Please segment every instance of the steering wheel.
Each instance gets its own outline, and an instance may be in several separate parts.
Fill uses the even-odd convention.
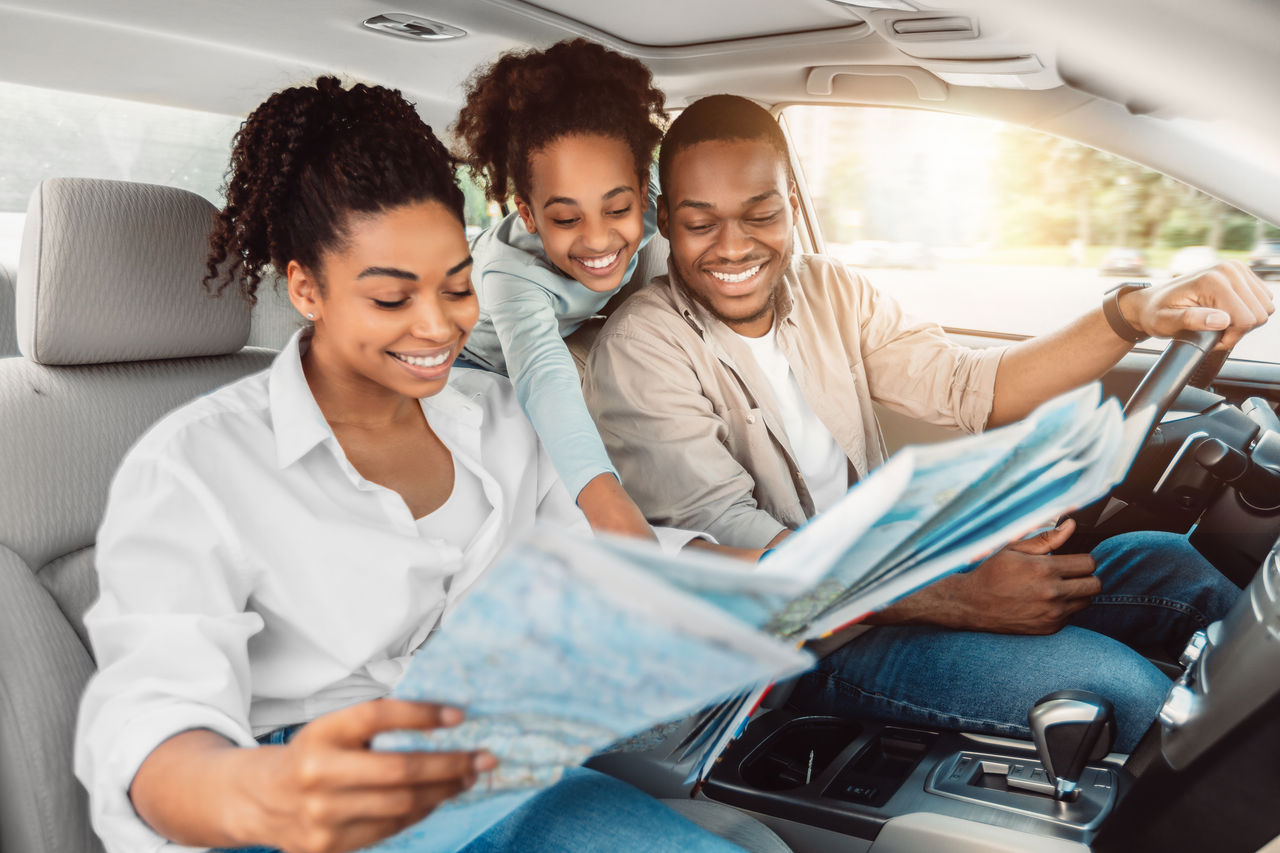
[[[1124,407],[1125,418],[1150,417],[1150,422],[1143,443],[1145,447],[1164,416],[1187,384],[1206,387],[1217,374],[1226,358],[1227,352],[1210,353],[1223,336],[1223,331],[1185,331],[1176,335],[1162,354],[1141,381]],[[1100,517],[1110,498],[1122,486],[1117,486],[1111,493],[1073,515],[1081,532],[1087,531],[1097,525]]]
[[[1151,434],[1186,385],[1207,386],[1218,373],[1227,355],[1225,351],[1210,357],[1210,353],[1223,336],[1223,331],[1185,331],[1177,334],[1163,353],[1141,381],[1124,407],[1125,418],[1131,418],[1146,410],[1154,408],[1153,417],[1144,440],[1150,439]],[[1199,371],[1202,364],[1211,369]]]

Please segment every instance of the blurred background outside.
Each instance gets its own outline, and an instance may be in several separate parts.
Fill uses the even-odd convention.
[[[1175,180],[1105,152],[1047,134],[980,119],[905,109],[797,105],[783,112],[817,212],[828,253],[864,270],[874,284],[897,297],[910,311],[954,328],[1021,334],[1043,333],[1100,304],[1104,291],[1128,279],[1159,282],[1230,257],[1254,264],[1262,274],[1280,276],[1280,230]],[[1234,356],[1280,362],[1280,322],[1251,334],[1235,349]]]

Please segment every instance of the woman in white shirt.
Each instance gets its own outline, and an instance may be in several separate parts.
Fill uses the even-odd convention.
[[[100,668],[83,699],[77,737],[76,771],[90,793],[95,828],[111,851],[256,845],[293,851],[357,849],[378,842],[418,822],[497,763],[489,753],[378,753],[367,744],[381,730],[457,724],[460,710],[383,698],[444,614],[509,541],[540,519],[586,527],[504,379],[480,371],[450,370],[478,316],[458,190],[447,153],[399,92],[324,79],[273,95],[247,119],[235,140],[226,206],[214,228],[208,278],[225,287],[235,273],[251,301],[267,265],[287,274],[290,300],[314,325],[293,337],[269,370],[225,387],[167,416],[135,445],[116,476],[97,544],[101,597],[85,618]],[[736,850],[624,784],[583,769],[476,838],[446,823],[397,849],[637,849]]]

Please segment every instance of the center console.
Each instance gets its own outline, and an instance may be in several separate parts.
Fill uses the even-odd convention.
[[[1080,777],[1079,794],[1072,802],[1055,799],[1048,774],[1030,743],[823,716],[804,715],[788,709],[776,709],[756,717],[720,759],[702,788],[703,796],[765,816],[785,839],[785,822],[819,828],[870,841],[895,817],[923,812],[984,823],[1031,834],[1087,844],[1131,779],[1118,763],[1102,761],[1086,767]]]

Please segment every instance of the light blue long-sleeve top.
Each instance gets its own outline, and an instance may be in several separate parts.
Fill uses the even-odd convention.
[[[510,376],[518,397],[561,478],[575,498],[590,481],[602,473],[617,475],[583,399],[578,372],[564,339],[601,310],[617,290],[593,292],[551,264],[538,237],[527,230],[517,212],[513,212],[475,238],[471,248],[474,261],[472,279],[480,303],[480,315],[463,354],[482,367]],[[656,234],[657,168],[651,171],[641,248]],[[639,246],[622,279],[627,284],[637,265]]]

